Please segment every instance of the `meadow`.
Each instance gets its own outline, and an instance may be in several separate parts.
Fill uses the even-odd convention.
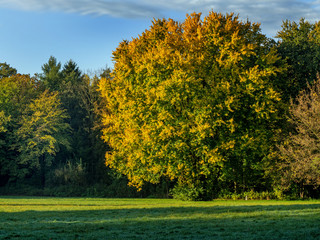
[[[0,239],[143,239],[271,239],[320,239],[320,200],[296,201],[277,201],[273,200],[265,201],[246,201],[218,200],[203,202],[180,201],[171,199],[120,199],[84,198],[51,198],[29,197],[0,197]]]

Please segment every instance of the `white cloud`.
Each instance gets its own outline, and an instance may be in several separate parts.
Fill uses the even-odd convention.
[[[105,15],[116,17],[124,17],[128,18],[147,17],[157,16],[158,14],[155,8],[149,4],[147,5],[139,3],[139,1],[120,1],[112,0],[108,1],[102,0],[0,0],[0,7],[4,7],[9,8],[30,11],[57,11],[70,12],[82,14]]]
[[[202,12],[205,16],[210,11],[226,13],[233,12],[240,15],[238,16],[243,19],[248,19],[251,21],[262,23],[263,32],[268,34],[270,36],[275,36],[276,32],[281,28],[282,21],[287,19],[293,21],[299,21],[299,19],[303,17],[312,22],[320,20],[320,0],[254,0],[256,1],[248,0],[162,0],[154,3],[153,6],[158,8],[190,12]],[[149,0],[142,0],[147,4]]]
[[[263,32],[267,33],[270,36],[274,36],[277,30],[279,30],[283,20],[287,19],[297,21],[304,16],[307,20],[316,21],[320,20],[320,0],[226,0],[134,0],[0,0],[0,7],[4,7],[32,11],[57,11],[70,12],[82,14],[103,15],[107,15],[115,17],[138,18],[166,16],[167,12],[177,11],[182,13],[201,12],[205,15],[211,10],[224,13],[229,12],[234,12],[244,19],[248,18],[251,21],[262,23]]]

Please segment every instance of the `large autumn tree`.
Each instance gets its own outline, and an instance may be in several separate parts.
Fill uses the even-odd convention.
[[[115,64],[112,78],[100,82],[100,89],[106,101],[107,112],[104,117],[103,137],[113,150],[106,153],[106,164],[127,176],[131,185],[141,188],[144,182],[158,183],[164,177],[176,182],[178,186],[194,193],[193,198],[212,191],[215,183],[223,181],[232,185],[234,190],[256,187],[255,181],[263,176],[263,160],[268,155],[273,144],[273,133],[277,128],[279,95],[274,89],[270,81],[277,73],[282,71],[281,63],[274,50],[269,48],[269,41],[260,31],[259,25],[248,21],[242,22],[233,14],[224,15],[212,12],[201,20],[201,13],[188,15],[183,23],[164,19],[154,20],[150,28],[131,41],[123,41],[113,53]]]

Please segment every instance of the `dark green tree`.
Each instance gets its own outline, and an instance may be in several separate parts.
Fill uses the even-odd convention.
[[[73,84],[77,84],[81,83],[82,74],[79,68],[76,63],[72,60],[69,60],[64,66],[61,73],[62,73],[62,78],[63,78],[65,83],[69,83],[69,82]]]
[[[50,90],[51,91],[57,91],[61,90],[62,85],[61,84],[62,78],[61,67],[61,63],[56,61],[58,60],[55,57],[51,56],[46,64],[43,65],[42,68],[43,73],[42,73],[39,75],[41,83],[45,86],[45,88]]]
[[[51,57],[48,63],[43,65],[43,72],[40,76],[40,81],[45,88],[51,91],[57,91],[59,99],[61,100],[61,105],[66,111],[70,118],[64,120],[71,126],[70,139],[70,150],[62,147],[55,157],[58,165],[53,167],[63,166],[67,161],[73,164],[77,164],[81,163],[86,170],[88,175],[88,182],[92,182],[99,181],[99,177],[96,172],[102,172],[101,169],[105,169],[103,157],[105,151],[105,147],[100,138],[100,129],[96,127],[96,121],[98,118],[96,113],[97,105],[96,103],[100,97],[99,93],[96,91],[98,78],[95,76],[91,78],[81,72],[77,64],[72,59],[65,63],[62,68],[55,58]]]
[[[88,152],[90,158],[86,161],[90,178],[94,182],[98,182],[111,183],[110,170],[105,165],[105,153],[109,148],[102,139],[102,130],[103,128],[102,119],[105,109],[105,102],[100,93],[98,85],[101,80],[103,81],[107,78],[109,79],[111,78],[110,74],[111,72],[110,68],[106,68],[99,74],[100,78],[96,75],[90,78],[88,75],[83,76],[88,84],[83,85],[81,96],[81,104],[84,108],[86,112],[86,122],[84,130],[88,135],[88,140],[90,140],[90,148]]]
[[[10,65],[6,63],[0,63],[0,78],[9,77],[13,75],[17,74],[17,70],[14,68],[10,67]]]
[[[71,148],[67,149],[62,147],[61,151],[57,154],[56,159],[57,157],[59,163],[63,164],[72,159],[79,159],[79,154],[76,152],[81,151],[81,147],[76,146],[79,140],[77,134],[79,131],[81,123],[85,117],[81,114],[79,114],[81,111],[78,100],[79,96],[78,91],[76,90],[81,82],[81,73],[75,62],[71,60],[66,63],[62,69],[61,64],[55,57],[51,56],[47,63],[42,66],[43,73],[39,74],[39,79],[40,85],[44,87],[44,89],[54,92],[58,92],[58,98],[60,99],[62,108],[64,108],[69,116],[69,118],[65,119],[66,123],[70,124],[72,131],[70,132],[71,136]]]
[[[9,149],[10,146],[8,145],[6,136],[8,131],[8,126],[10,121],[10,117],[6,116],[4,112],[5,111],[0,111],[0,170],[0,186],[2,186],[6,184],[9,179],[9,175],[8,175],[6,170],[3,170],[7,168],[8,167],[4,166],[6,162],[6,154]]]
[[[279,40],[277,49],[282,58],[286,60],[288,64],[288,70],[283,78],[276,83],[282,91],[285,99],[294,98],[298,95],[300,91],[307,88],[307,83],[312,84],[317,75],[320,71],[320,21],[313,24],[306,21],[302,18],[299,23],[293,22],[287,20],[283,22],[282,28],[276,36]]]
[[[83,95],[86,94],[87,88],[87,83],[77,65],[73,60],[69,60],[64,66],[61,72],[62,78],[61,90],[59,92],[59,96],[61,99],[62,105],[66,110],[69,116],[68,122],[72,129],[72,142],[71,140],[72,151],[69,156],[69,158],[75,161],[79,161],[81,160],[86,161],[90,157],[87,153],[90,146],[86,129],[87,119],[88,114],[86,110],[83,105],[82,100]]]

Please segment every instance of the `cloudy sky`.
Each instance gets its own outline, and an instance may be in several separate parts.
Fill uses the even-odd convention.
[[[205,15],[211,10],[224,13],[235,12],[242,18],[261,23],[262,32],[272,38],[280,28],[283,20],[288,19],[292,21],[297,21],[302,17],[312,22],[320,20],[320,0],[180,0],[0,0],[0,62],[6,62],[17,69],[21,73],[35,74],[41,72],[41,66],[48,61],[50,56],[54,56],[63,64],[70,59],[74,60],[84,72],[98,70],[107,66],[112,67],[112,52],[122,40],[135,37],[149,27],[153,18],[172,18],[179,21],[183,21],[186,13],[201,12]]]

